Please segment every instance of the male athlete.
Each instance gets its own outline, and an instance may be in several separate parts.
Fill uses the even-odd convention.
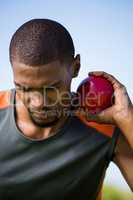
[[[113,105],[109,108],[94,116],[83,115],[88,121],[86,123],[79,111],[79,105],[77,106],[74,99],[77,94],[73,95],[71,91],[71,82],[78,74],[80,67],[80,55],[75,55],[74,45],[71,37],[67,30],[60,24],[54,21],[46,19],[34,19],[25,23],[16,31],[11,40],[10,47],[10,60],[13,72],[15,88],[5,91],[0,91],[0,200],[93,200],[100,198],[99,195],[108,164],[112,161],[118,166],[129,186],[133,192],[133,106],[124,86],[110,74],[103,72],[90,72],[97,76],[103,76],[111,82],[114,88],[114,92],[115,100]]]

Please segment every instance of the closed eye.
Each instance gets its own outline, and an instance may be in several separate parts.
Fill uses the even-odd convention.
[[[34,90],[41,90],[41,91],[46,89],[48,91],[52,91],[60,88],[61,86],[59,80],[58,82],[49,86],[45,86],[41,88],[35,89],[34,89],[30,87],[23,86],[15,82],[14,81],[16,89],[19,90],[27,92]]]

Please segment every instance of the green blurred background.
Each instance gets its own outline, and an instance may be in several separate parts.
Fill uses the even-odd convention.
[[[133,200],[133,194],[129,192],[128,193],[125,189],[125,191],[121,189],[119,189],[115,187],[107,185],[105,185],[103,189],[103,200]]]

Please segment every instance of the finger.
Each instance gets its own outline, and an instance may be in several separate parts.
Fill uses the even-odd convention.
[[[104,110],[97,114],[92,114],[94,115],[87,113],[86,115],[86,119],[89,121],[91,121],[99,123],[110,124],[114,124],[115,123],[112,117],[112,108],[108,108]]]
[[[114,90],[118,89],[119,88],[125,88],[125,86],[121,83],[120,82],[119,80],[118,80],[112,75],[106,72],[102,71],[95,71],[87,73],[90,75],[101,76],[105,77],[112,85]]]

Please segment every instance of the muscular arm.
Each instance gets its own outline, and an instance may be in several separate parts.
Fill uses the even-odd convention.
[[[108,108],[104,109],[104,110],[97,114],[92,116],[88,114],[87,118],[88,122],[89,120],[94,122],[112,124],[118,126],[121,131],[121,133],[118,140],[115,151],[114,161],[115,163],[119,168],[126,180],[132,191],[133,191],[133,103],[132,103],[125,86],[113,76],[112,75],[102,71],[96,71],[94,72],[90,72],[89,75],[102,76],[106,78],[112,84],[114,91],[114,101],[113,105]]]
[[[131,188],[131,189],[133,193],[133,151],[127,140],[123,134],[120,134],[115,150],[115,155],[113,160],[116,165],[118,166],[126,181],[130,188]]]

